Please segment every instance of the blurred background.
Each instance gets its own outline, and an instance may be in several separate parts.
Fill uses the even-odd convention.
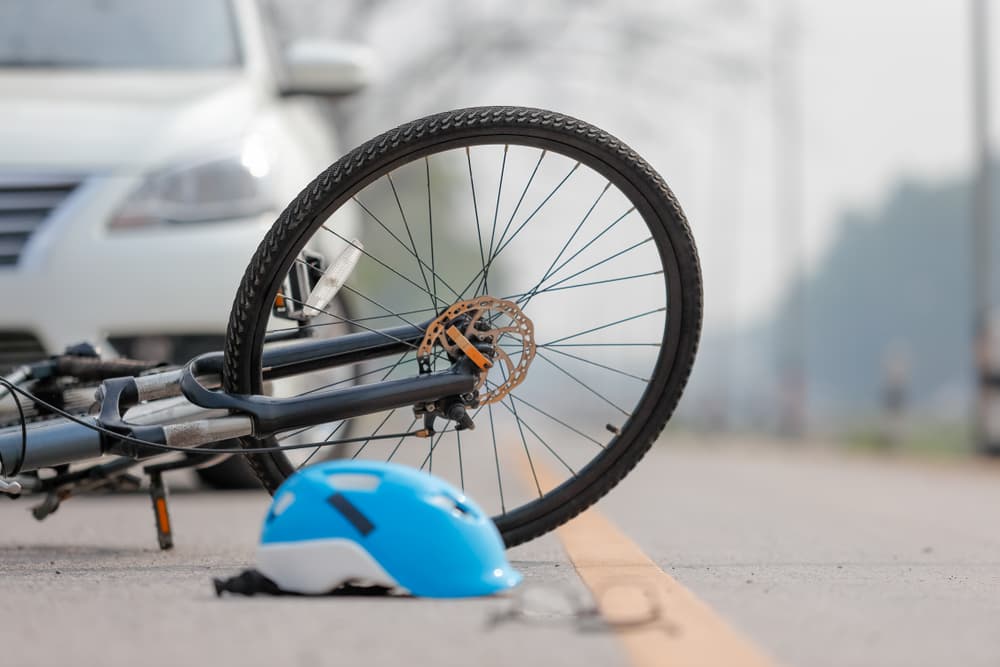
[[[943,453],[1000,453],[1000,398],[994,420],[992,390],[1000,374],[1000,324],[992,326],[1000,272],[990,270],[1000,236],[994,232],[991,92],[1000,77],[990,39],[1000,20],[987,1],[740,0],[485,2],[318,0],[53,1],[0,0],[0,265],[0,290],[16,297],[0,318],[0,363],[6,367],[87,338],[124,355],[182,361],[198,351],[219,347],[234,290],[253,249],[282,206],[338,155],[389,127],[435,111],[478,104],[538,105],[581,117],[622,138],[659,170],[681,200],[695,232],[704,271],[706,314],[703,343],[693,376],[672,428],[836,443],[840,446]]]

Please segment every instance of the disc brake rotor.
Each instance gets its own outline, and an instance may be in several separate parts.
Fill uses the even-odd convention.
[[[435,346],[440,346],[452,359],[466,355],[480,368],[479,379],[475,388],[480,406],[498,402],[526,378],[528,368],[535,355],[533,324],[514,302],[487,296],[482,296],[454,303],[428,326],[416,354],[422,372],[429,372]],[[488,383],[489,371],[498,361],[504,369],[499,377]],[[516,360],[506,351],[505,347],[511,349]]]

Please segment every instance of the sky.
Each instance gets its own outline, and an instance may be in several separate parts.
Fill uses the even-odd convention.
[[[892,184],[901,178],[944,179],[967,173],[972,155],[970,87],[969,3],[950,0],[923,0],[907,3],[849,1],[834,3],[811,2],[807,6],[808,34],[803,51],[808,144],[806,152],[811,183],[809,216],[815,250],[821,248],[832,227],[831,214],[846,205],[869,207],[878,202]],[[994,90],[1000,80],[994,75]]]
[[[971,162],[969,4],[955,0],[875,1],[853,0],[755,3],[743,30],[756,34],[757,43],[731,29],[728,40],[720,37],[716,47],[759,58],[774,52],[766,41],[780,12],[791,6],[799,16],[798,47],[793,56],[801,117],[802,240],[806,272],[815,268],[835,235],[845,210],[874,211],[901,180],[938,181],[966,176]],[[755,80],[716,84],[710,113],[696,112],[687,155],[660,155],[662,169],[684,203],[696,233],[705,272],[708,330],[745,324],[766,316],[787,284],[789,265],[783,258],[789,243],[777,225],[776,207],[773,71],[766,70]],[[993,15],[994,32],[1000,29],[1000,8]],[[1000,76],[993,72],[993,90],[1000,89]]]

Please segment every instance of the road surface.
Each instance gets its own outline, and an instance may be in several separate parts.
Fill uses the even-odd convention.
[[[149,501],[143,494],[75,498],[42,524],[30,518],[27,501],[0,501],[0,637],[3,664],[18,665],[458,665],[627,665],[664,663],[670,645],[696,636],[705,639],[676,664],[891,665],[1000,665],[1000,468],[960,463],[927,463],[847,456],[733,442],[675,439],[659,443],[625,482],[597,507],[599,516],[511,551],[510,558],[525,575],[523,602],[509,598],[460,601],[366,598],[215,598],[210,580],[248,568],[267,499],[262,493],[175,493],[171,499],[177,547],[168,553],[156,550]],[[589,608],[595,579],[604,578],[602,609],[620,628],[578,616],[573,609]],[[692,598],[645,595],[659,585],[686,587]],[[746,644],[728,659],[713,651],[733,635]],[[623,595],[630,600],[623,609],[607,599]],[[640,567],[630,557],[649,561]]]

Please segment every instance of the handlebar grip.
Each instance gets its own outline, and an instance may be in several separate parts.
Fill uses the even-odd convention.
[[[85,381],[97,381],[117,377],[137,375],[147,370],[157,367],[160,363],[127,359],[102,359],[94,357],[86,357],[65,355],[56,358],[56,371],[58,375],[70,376]]]

